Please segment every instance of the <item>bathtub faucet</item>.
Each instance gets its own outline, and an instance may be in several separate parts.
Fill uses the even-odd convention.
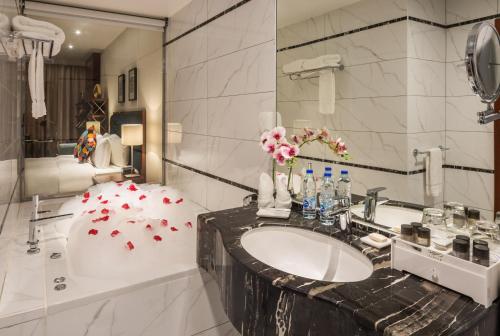
[[[38,195],[33,195],[32,200],[32,204],[33,208],[31,217],[29,221],[29,226],[28,239],[27,244],[29,245],[29,249],[27,251],[28,254],[36,254],[40,252],[40,250],[38,247],[38,243],[39,241],[36,234],[36,230],[37,226],[45,225],[56,222],[56,221],[73,217],[73,213],[64,214],[44,217],[40,217],[40,214],[47,213],[51,211],[39,211],[40,202]]]

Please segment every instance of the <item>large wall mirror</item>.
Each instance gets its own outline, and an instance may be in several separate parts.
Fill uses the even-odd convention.
[[[469,85],[464,61],[467,37],[475,23],[485,21],[495,23],[489,19],[498,13],[497,3],[485,0],[471,1],[443,0],[426,1],[406,0],[316,0],[314,6],[299,0],[278,0],[277,47],[277,110],[288,135],[301,133],[304,128],[325,128],[344,141],[350,154],[348,162],[341,159],[325,146],[314,144],[302,146],[297,171],[310,162],[315,169],[316,175],[320,175],[325,165],[333,165],[336,178],[342,168],[348,170],[352,180],[352,193],[365,196],[367,189],[375,187],[387,187],[381,194],[394,200],[431,207],[442,207],[448,202],[458,202],[480,211],[483,218],[494,219],[495,203],[494,124],[490,123],[482,125],[477,122],[477,112],[486,110],[486,106],[474,93]],[[331,66],[332,59],[339,64],[325,70],[325,64]]]

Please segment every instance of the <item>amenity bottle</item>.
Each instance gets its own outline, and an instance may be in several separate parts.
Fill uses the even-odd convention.
[[[325,169],[325,171],[321,187],[319,199],[320,205],[320,220],[321,224],[330,226],[334,224],[334,212],[335,190],[334,181],[332,177],[331,168],[329,170]]]
[[[306,219],[316,219],[316,199],[317,195],[316,190],[316,183],[314,177],[312,168],[310,163],[309,168],[306,170],[306,174],[304,178],[302,187],[303,193],[303,217]]]
[[[338,196],[347,198],[349,200],[349,204],[351,204],[351,180],[349,174],[347,170],[341,170],[341,174],[339,180],[338,179],[337,194]]]

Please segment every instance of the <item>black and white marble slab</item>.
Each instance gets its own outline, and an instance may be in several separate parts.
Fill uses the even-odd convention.
[[[289,220],[257,218],[255,206],[251,206],[199,215],[198,220],[198,264],[215,278],[220,288],[222,302],[230,321],[243,336],[258,336],[383,335],[498,335],[500,329],[498,301],[487,309],[467,297],[417,277],[390,268],[390,247],[378,250],[361,243],[358,237],[367,234],[355,228],[353,236],[347,236],[336,229],[321,226],[318,221],[304,220],[300,213],[293,212]],[[242,235],[249,230],[267,225],[290,226],[316,231],[341,240],[359,250],[369,258],[374,266],[374,273],[366,280],[350,283],[335,283],[308,279],[286,273],[268,266],[249,255],[243,248],[240,241]]]

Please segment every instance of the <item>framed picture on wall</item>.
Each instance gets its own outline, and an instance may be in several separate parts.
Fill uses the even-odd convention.
[[[133,68],[129,70],[129,75],[128,73],[129,79],[129,83],[128,81],[129,86],[128,99],[129,101],[133,101],[137,100],[137,68]]]
[[[124,103],[125,101],[125,74],[122,74],[118,76],[118,103]]]

